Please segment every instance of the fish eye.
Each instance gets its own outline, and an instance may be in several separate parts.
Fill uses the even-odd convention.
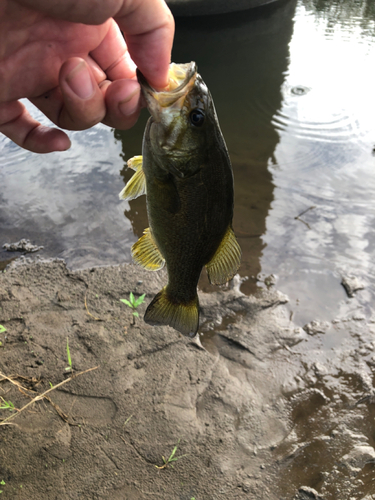
[[[199,127],[203,124],[205,119],[205,115],[203,111],[198,108],[191,110],[189,117],[190,115],[190,120],[192,125]]]

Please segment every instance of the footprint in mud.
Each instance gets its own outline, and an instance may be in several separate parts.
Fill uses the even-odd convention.
[[[104,497],[104,499],[117,500],[139,500],[139,490],[135,489],[128,485],[124,485],[123,487],[119,488],[117,488]]]
[[[98,427],[104,426],[111,423],[116,413],[117,408],[112,399],[105,397],[97,397],[73,394],[69,392],[61,391],[55,391],[52,398],[54,403],[56,403],[69,418],[72,418],[78,421],[81,420],[87,425]]]

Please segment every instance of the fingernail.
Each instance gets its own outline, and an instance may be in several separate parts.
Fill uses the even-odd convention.
[[[81,61],[68,75],[66,78],[67,83],[71,89],[79,98],[83,99],[87,99],[94,93],[94,89],[91,76],[87,66],[85,62]]]
[[[127,98],[119,102],[119,109],[122,114],[126,116],[129,116],[135,112],[139,106],[139,99],[140,89],[136,88],[131,94],[127,96]]]

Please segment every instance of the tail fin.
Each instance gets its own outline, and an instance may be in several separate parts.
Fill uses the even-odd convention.
[[[145,322],[152,325],[169,325],[183,334],[192,337],[196,335],[199,323],[199,306],[198,295],[190,302],[186,304],[172,302],[168,297],[165,286],[154,298],[146,310],[144,317]]]

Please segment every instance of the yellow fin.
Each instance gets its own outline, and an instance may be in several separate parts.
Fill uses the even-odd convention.
[[[212,284],[219,285],[228,282],[236,273],[240,265],[241,257],[241,250],[231,227],[229,227],[225,235],[213,257],[206,267],[209,279]]]
[[[193,337],[197,333],[199,322],[199,306],[198,295],[190,302],[186,304],[179,303],[174,303],[169,299],[166,291],[167,287],[164,287],[154,298],[148,307],[144,316],[145,322],[151,325],[168,325],[185,335]]]
[[[160,252],[151,234],[149,227],[144,230],[144,235],[133,245],[131,250],[134,261],[142,266],[148,270],[155,271],[160,269],[165,265],[165,261]]]
[[[131,158],[127,161],[127,166],[128,168],[132,168],[133,170],[137,171],[142,168],[143,160],[143,159],[142,155],[138,155]]]
[[[146,193],[146,185],[144,173],[142,167],[143,163],[142,156],[140,155],[131,158],[127,162],[127,166],[132,169],[136,172],[127,183],[123,190],[119,193],[119,198],[129,201],[138,197]]]

